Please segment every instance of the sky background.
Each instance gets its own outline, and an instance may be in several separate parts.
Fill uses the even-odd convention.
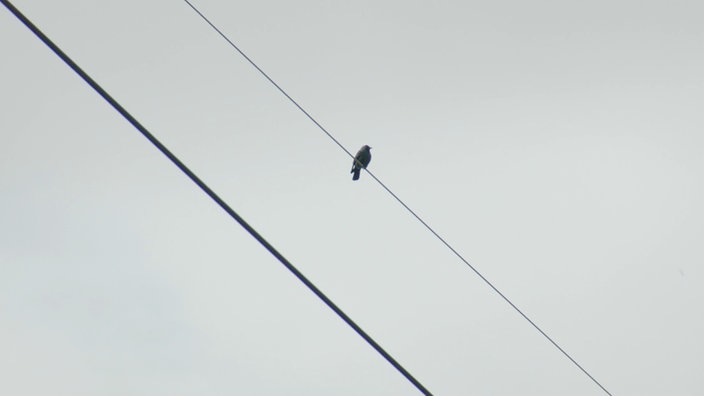
[[[373,147],[370,169],[615,395],[700,395],[704,393],[704,269],[703,148],[704,142],[704,5],[699,1],[312,1],[199,1],[193,2],[352,153],[366,143]],[[418,392],[10,14],[4,7],[0,16],[0,391],[1,395],[412,395]],[[182,1],[17,0],[12,2],[417,378],[437,395],[601,395],[601,391],[366,174],[352,183],[349,157],[296,109]]]

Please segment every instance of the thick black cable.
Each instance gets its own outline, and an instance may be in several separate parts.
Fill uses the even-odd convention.
[[[516,311],[590,379],[607,394],[613,396],[610,392],[548,335],[507,297],[484,276],[417,214],[370,171],[365,169],[375,181],[379,184],[439,240],[488,285]],[[225,40],[290,101],[294,105],[302,112],[323,132],[335,143],[352,158],[355,156],[348,150],[328,131],[295,100],[284,90],[231,40],[188,0],[184,0],[193,10]]]
[[[253,237],[262,245],[342,319],[351,327],[395,368],[425,395],[432,395],[429,391],[348,316],[268,242],[241,217],[223,200],[168,149],[137,120],[71,59],[10,2],[6,0],[0,0],[11,12],[54,52],[89,85],[98,93],[116,110],[126,119],[160,151],[212,199],[234,219]]]

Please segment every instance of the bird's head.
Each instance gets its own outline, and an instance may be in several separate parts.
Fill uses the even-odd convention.
[[[364,146],[367,151],[371,150],[372,147],[368,146],[370,145],[366,145]]]

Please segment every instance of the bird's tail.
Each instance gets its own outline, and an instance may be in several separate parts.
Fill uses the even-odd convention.
[[[357,168],[355,169],[353,169],[353,176],[352,180],[358,180],[360,176],[360,173],[361,169]]]

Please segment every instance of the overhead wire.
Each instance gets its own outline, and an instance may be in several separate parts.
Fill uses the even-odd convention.
[[[455,249],[426,222],[375,175],[370,170],[365,169],[372,178],[416,219],[456,256],[478,276],[495,292],[505,301],[522,317],[566,357],[593,382],[608,395],[613,395],[593,376],[532,320],[474,266]],[[189,0],[184,0],[201,18],[225,40],[260,73],[281,93],[337,145],[349,156],[354,159],[354,155],[346,148],[324,127],[277,83],[236,44],[215,25]]]
[[[118,102],[82,69],[75,62],[8,0],[0,0],[5,7],[13,14],[87,83],[176,166],[254,238],[346,323],[423,394],[432,395],[425,386],[420,382],[356,323],[340,308],[331,300],[311,281],[304,276],[299,270],[238,214],[204,182],[150,132]]]

